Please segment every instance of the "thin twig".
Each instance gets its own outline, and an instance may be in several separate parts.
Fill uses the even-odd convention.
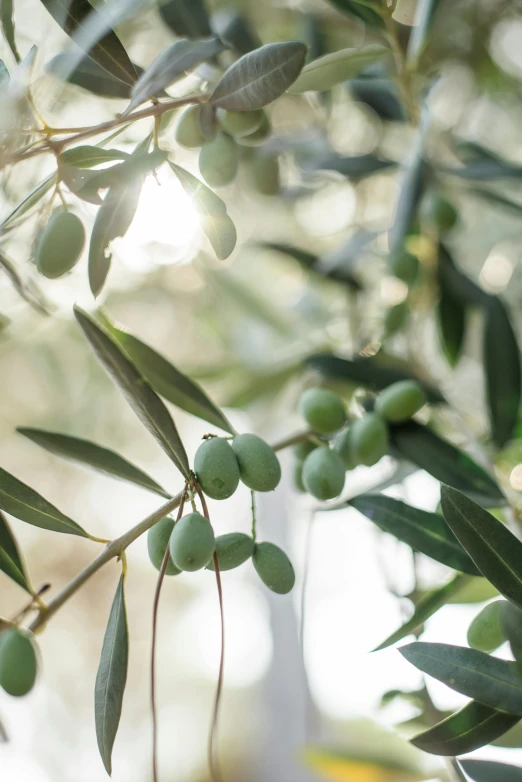
[[[256,507],[255,502],[255,494],[254,490],[251,490],[251,508],[252,522],[251,535],[254,542],[256,541],[257,533]]]

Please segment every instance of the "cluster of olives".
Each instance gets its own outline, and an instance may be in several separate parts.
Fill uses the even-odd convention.
[[[387,453],[389,444],[388,424],[396,424],[408,420],[423,407],[426,401],[422,388],[414,381],[405,380],[392,384],[376,396],[373,410],[348,424],[344,402],[330,391],[320,388],[310,388],[303,392],[298,405],[300,413],[315,433],[326,438],[310,440],[299,444],[294,449],[296,458],[295,475],[297,487],[308,492],[317,499],[324,501],[337,497],[343,490],[346,471],[353,469],[358,465],[373,466]]]
[[[0,685],[4,691],[13,696],[21,697],[27,694],[34,685],[37,673],[37,652],[31,634],[13,625],[0,633]]]
[[[213,188],[223,187],[234,181],[238,172],[241,147],[256,147],[261,145],[271,133],[270,122],[265,112],[261,109],[253,111],[231,111],[219,108],[215,115],[211,132],[202,126],[201,118],[202,106],[190,106],[181,115],[176,128],[175,135],[176,141],[182,146],[190,149],[199,148],[199,168],[201,175],[208,185]],[[274,155],[260,154],[253,157],[251,170],[255,186],[264,195],[277,195],[280,191],[280,175],[278,158]]]
[[[61,277],[72,269],[78,261],[82,253],[85,242],[85,229],[80,219],[64,207],[57,207],[52,213],[37,241],[36,248],[36,265],[39,272],[44,276],[50,279],[55,279]]]

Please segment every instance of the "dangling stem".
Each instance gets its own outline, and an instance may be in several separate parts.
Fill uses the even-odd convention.
[[[256,541],[257,529],[256,509],[255,500],[255,494],[254,490],[251,490],[251,504],[252,522],[251,535],[254,542]]]
[[[220,769],[218,753],[217,736],[220,706],[221,702],[224,678],[225,648],[225,635],[224,612],[222,585],[218,559],[216,552],[214,552],[213,559],[213,563],[215,571],[218,594],[221,626],[221,649],[218,679],[210,728],[208,746],[208,761],[211,778],[213,782],[221,782],[222,778]],[[197,482],[195,482],[195,488],[199,496],[205,518],[210,522],[208,509],[205,498]]]
[[[156,692],[156,665],[155,661],[156,655],[157,627],[158,614],[160,595],[163,582],[170,554],[168,545],[162,561],[155,592],[153,605],[152,626],[151,660],[150,673],[150,689],[152,721],[152,762],[153,782],[158,782],[158,742]],[[184,492],[179,505],[176,523],[182,517],[185,501],[185,494]]]

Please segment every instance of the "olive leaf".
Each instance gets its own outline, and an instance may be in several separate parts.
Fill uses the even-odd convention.
[[[124,114],[128,113],[142,103],[157,95],[164,89],[183,77],[199,64],[212,58],[225,48],[223,43],[217,38],[210,38],[198,40],[181,40],[174,43],[160,54],[132,87],[131,94],[132,99]]]
[[[522,543],[498,520],[468,497],[456,489],[443,485],[441,491],[441,502],[444,518],[484,576],[508,599],[522,609]]]
[[[329,0],[330,3],[335,6],[338,10],[351,16],[355,16],[370,26],[378,29],[384,27],[384,18],[377,12],[365,5],[361,5],[355,0]]]
[[[16,431],[47,451],[51,453],[92,468],[105,474],[131,483],[168,499],[172,496],[144,472],[113,451],[86,440],[71,436],[28,427],[18,427]]]
[[[121,575],[112,605],[104,638],[95,686],[95,719],[98,747],[106,771],[110,776],[112,769],[112,751],[121,716],[123,698],[127,676],[129,642],[124,590],[124,576]]]
[[[419,734],[412,739],[411,743],[423,751],[432,754],[450,757],[468,753],[487,745],[505,733],[519,721],[520,717],[503,712],[473,700],[461,709],[425,732]]]
[[[388,79],[370,76],[363,74],[361,76],[351,79],[348,86],[354,100],[365,104],[371,108],[378,116],[381,120],[388,121],[397,121],[401,122],[405,120],[405,112],[402,104],[399,98],[399,93],[396,85]]]
[[[505,782],[522,782],[522,768],[513,765],[488,761],[470,759],[461,761],[460,764],[468,776],[475,782]]]
[[[439,282],[460,302],[464,305],[468,305],[472,307],[481,307],[488,304],[490,296],[486,293],[464,273],[457,267],[449,249],[445,244],[441,243],[438,249],[438,262],[437,271]]]
[[[453,286],[449,284],[445,275],[441,273],[439,264],[438,270],[439,296],[437,304],[437,315],[440,337],[444,354],[449,364],[453,367],[457,364],[462,352],[466,332],[467,312],[466,306],[462,302],[455,294]]]
[[[36,310],[42,314],[48,315],[50,310],[43,296],[38,288],[32,281],[24,282],[14,265],[3,253],[0,253],[0,269],[6,273],[15,289],[22,298]]]
[[[500,615],[502,628],[508,641],[518,669],[519,675],[522,674],[522,611],[511,603],[502,601],[500,605]]]
[[[418,669],[447,685],[452,689],[496,709],[517,715],[522,715],[522,683],[518,677],[515,664],[473,649],[438,643],[428,643],[416,642],[400,648],[401,654]]]
[[[329,153],[312,157],[304,162],[302,165],[304,172],[326,171],[334,171],[354,181],[359,181],[380,171],[396,167],[396,162],[384,159],[372,154],[368,154],[357,156],[344,156],[334,153]]]
[[[29,593],[33,595],[33,590],[30,584],[25,565],[19,551],[16,540],[4,515],[0,512],[0,571],[2,571]]]
[[[349,504],[373,522],[381,529],[397,538],[418,551],[453,569],[475,576],[482,575],[439,513],[432,513],[415,508],[401,501],[385,495],[373,494],[362,494],[349,501]]]
[[[130,99],[131,84],[125,83],[109,73],[90,57],[85,55],[79,59],[74,52],[62,52],[55,56],[47,65],[47,71],[58,78],[88,91],[100,97]],[[144,71],[133,63],[134,70],[138,76]]]
[[[47,530],[76,535],[84,537],[89,537],[88,533],[79,525],[60,511],[35,491],[9,473],[0,468],[0,509],[27,523]]]
[[[209,100],[214,106],[237,111],[243,111],[259,109],[274,101],[285,93],[298,76],[304,64],[307,50],[303,43],[295,41],[268,44],[244,55],[229,68],[218,83]]]
[[[365,244],[369,243],[374,236],[368,232],[363,232],[368,235],[363,238],[362,232],[356,234],[346,243],[328,255],[321,257],[302,249],[288,244],[276,242],[262,242],[260,246],[293,258],[305,269],[321,277],[346,285],[354,291],[362,290],[362,286],[355,276],[353,268],[354,262]]]
[[[77,32],[81,30],[88,21],[96,20],[98,29],[106,31],[93,46],[85,52],[102,68],[113,76],[126,84],[131,85],[136,81],[137,75],[135,69],[118,37],[101,15],[100,11],[96,9],[86,0],[40,0],[44,6],[55,20],[69,36],[74,37]]]
[[[199,214],[202,230],[210,242],[218,259],[223,260],[229,257],[236,245],[237,235],[234,223],[227,213],[226,205],[213,191],[197,178],[181,167],[169,161],[170,166],[185,191],[191,198]]]
[[[43,180],[14,207],[11,211],[4,219],[0,225],[0,234],[4,233],[12,225],[32,209],[55,185],[57,181],[57,173],[55,172],[48,176]]]
[[[170,29],[179,36],[185,36],[189,38],[195,38],[211,35],[210,23],[204,0],[169,0],[168,2],[159,4],[159,12],[161,17]]]
[[[486,309],[486,319],[484,337],[484,364],[486,379],[487,395],[493,440],[499,447],[503,447],[512,438],[517,424],[522,392],[520,351],[515,333],[507,311],[502,301],[496,297],[490,297]]]
[[[173,364],[152,348],[130,333],[108,322],[108,329],[149,384],[160,396],[184,410],[231,434],[235,434],[235,430],[222,412],[210,399],[199,385],[178,370]]]
[[[262,45],[256,32],[251,26],[248,19],[235,11],[227,9],[223,9],[213,15],[211,21],[211,27],[215,34],[228,46],[234,49],[241,54],[245,54],[261,46]]]
[[[349,48],[330,53],[311,61],[304,66],[295,82],[290,87],[288,91],[293,94],[311,91],[324,91],[359,74],[362,70],[388,54],[389,50],[383,47],[374,45],[364,47],[360,49]]]
[[[506,497],[494,479],[467,454],[441,438],[433,431],[427,427],[412,421],[389,428],[393,453],[412,462],[442,483],[448,484],[464,492],[478,501],[490,507],[499,507],[507,503]]]
[[[125,396],[129,404],[185,478],[190,478],[190,469],[186,452],[175,425],[166,407],[141,374],[127,357],[116,341],[81,310],[75,306],[74,313],[79,324],[101,363]]]
[[[21,60],[17,47],[15,35],[14,20],[14,9],[13,0],[0,0],[0,21],[5,39],[16,62],[19,63]]]
[[[120,160],[127,160],[129,157],[128,153],[115,149],[106,149],[95,146],[83,145],[63,151],[59,157],[60,165],[63,164],[80,169],[88,169],[109,162]]]

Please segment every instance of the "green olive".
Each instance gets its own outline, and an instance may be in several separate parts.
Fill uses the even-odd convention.
[[[279,161],[277,156],[273,155],[256,155],[252,161],[252,168],[251,168],[255,189],[264,196],[275,196],[279,194],[281,189]]]
[[[454,227],[458,220],[458,213],[453,204],[444,197],[439,194],[431,193],[423,200],[420,210],[421,219],[429,225],[436,227],[443,234],[449,232]]]
[[[199,483],[203,491],[212,499],[223,500],[233,495],[239,484],[240,476],[238,462],[232,447],[226,439],[218,437],[214,437],[202,442],[196,453],[194,461],[194,469]]]
[[[215,547],[215,540],[212,528],[208,520],[196,511],[181,518],[175,525],[171,535],[169,544],[171,557],[176,567],[184,571],[196,571],[206,566],[212,557]]]
[[[367,413],[365,416],[353,422],[350,431],[353,457],[357,463],[369,466],[376,464],[388,451],[389,438],[387,424],[375,413]]]
[[[241,480],[247,487],[256,491],[266,492],[275,489],[281,480],[281,469],[279,461],[272,447],[261,438],[252,434],[242,434],[235,437],[231,443],[238,462]]]
[[[358,466],[358,464],[354,456],[351,434],[351,427],[347,427],[337,434],[334,439],[334,449],[339,454],[343,461],[346,470],[351,470]]]
[[[147,544],[149,557],[151,562],[158,571],[161,569],[164,556],[169,544],[170,537],[174,526],[174,520],[169,517],[164,517],[149,530],[147,536]],[[177,575],[182,571],[174,565],[171,557],[169,557],[165,573],[165,575]]]
[[[237,146],[234,140],[223,133],[218,133],[213,140],[205,142],[201,149],[199,156],[199,168],[202,176],[210,187],[216,188],[225,186],[229,184],[235,179],[238,169],[238,151]]]
[[[243,533],[236,532],[217,536],[215,542],[215,550],[218,560],[220,571],[235,569],[245,562],[252,556],[255,546],[254,540],[249,536]],[[214,571],[214,563],[212,558],[206,568]]]
[[[45,226],[37,244],[36,257],[36,264],[39,272],[44,276],[50,279],[60,278],[76,265],[82,253],[85,242],[85,230],[80,218],[60,207],[54,210]]]
[[[402,302],[391,307],[386,312],[384,320],[384,328],[386,336],[392,336],[403,328],[406,324],[409,318],[410,310],[409,304],[405,301]]]
[[[426,399],[424,391],[418,383],[412,380],[405,380],[394,383],[380,393],[377,397],[375,403],[375,411],[386,421],[393,423],[398,423],[408,420],[426,404]]]
[[[186,148],[197,148],[202,147],[205,142],[205,138],[200,125],[200,106],[189,106],[180,116],[175,131],[175,139],[178,144]]]
[[[260,126],[256,131],[255,131],[247,136],[238,137],[237,141],[241,146],[252,147],[260,146],[271,134],[271,124],[265,112]]]
[[[262,109],[251,111],[247,111],[239,112],[218,108],[217,113],[218,120],[224,131],[234,137],[239,137],[248,136],[255,132],[260,128],[263,121],[264,113]]]
[[[302,393],[298,402],[298,406],[299,412],[312,429],[318,432],[326,434],[331,434],[337,431],[343,427],[346,421],[346,411],[343,401],[336,395],[326,389],[318,388],[309,388]]]
[[[303,482],[306,489],[311,495],[320,500],[324,501],[338,497],[344,487],[345,477],[345,466],[341,457],[337,452],[326,447],[320,447],[307,456],[303,466]]]
[[[473,620],[468,629],[467,635],[467,639],[469,646],[477,650],[485,652],[489,654],[494,651],[505,642],[506,638],[502,623],[501,614],[501,608],[504,601],[498,600],[485,606]]]
[[[9,694],[17,697],[26,695],[34,685],[37,673],[37,658],[34,643],[30,634],[15,627],[11,627],[0,634],[0,686]]]
[[[278,594],[286,594],[291,591],[295,583],[295,575],[293,567],[287,555],[277,545],[267,542],[256,544],[252,559],[255,568],[259,576],[265,585],[272,591]]]
[[[414,283],[418,275],[419,269],[419,261],[416,256],[404,250],[402,250],[391,256],[389,260],[389,265],[390,273],[407,284],[410,285]]]

